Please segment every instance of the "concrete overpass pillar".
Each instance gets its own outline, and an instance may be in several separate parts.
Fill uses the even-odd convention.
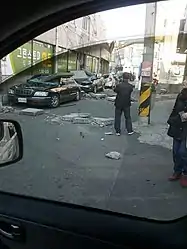
[[[141,81],[140,96],[140,100],[139,111],[140,121],[150,124],[151,98],[151,87],[152,83],[153,67],[154,54],[155,36],[156,21],[157,7],[157,3],[150,3],[146,5],[145,31],[144,38],[144,45],[143,60],[141,68]]]
[[[57,57],[58,51],[58,27],[56,27],[55,30],[55,51],[54,66],[54,73],[57,73],[58,71],[58,55]]]

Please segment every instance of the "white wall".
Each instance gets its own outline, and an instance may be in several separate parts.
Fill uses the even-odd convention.
[[[105,40],[106,38],[106,31],[104,23],[101,18],[102,17],[98,14],[94,14],[87,17],[83,17],[64,24],[57,27],[58,33],[58,45],[62,47],[69,48],[71,48],[79,46],[86,44],[92,44],[93,42]],[[50,43],[54,45],[56,45],[55,38],[55,28],[53,29],[40,35],[35,39],[37,39],[41,41]],[[86,29],[85,29],[83,24],[84,20],[84,18],[87,18],[87,25]]]

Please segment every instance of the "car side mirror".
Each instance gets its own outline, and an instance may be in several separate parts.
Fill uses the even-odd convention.
[[[0,119],[0,167],[3,167],[17,162],[21,160],[23,156],[23,141],[21,128],[18,122],[13,120]]]

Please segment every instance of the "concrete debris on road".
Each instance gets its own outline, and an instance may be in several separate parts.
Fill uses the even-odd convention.
[[[91,116],[91,114],[87,113],[72,113],[62,116],[62,120],[64,121],[73,122],[74,119],[79,118],[90,118]]]
[[[103,127],[113,125],[114,121],[114,118],[108,118],[92,117],[91,114],[87,113],[72,113],[65,115],[61,117],[61,120],[69,122],[72,122],[74,124],[83,124],[100,125],[98,126]]]
[[[104,93],[96,93],[96,94],[91,92],[89,95],[93,98],[96,99],[102,99],[106,98],[107,95]]]
[[[160,94],[166,94],[167,93],[167,89],[163,88],[161,89],[160,90]]]
[[[106,157],[111,159],[118,160],[121,158],[121,154],[119,152],[113,151],[111,152],[110,152],[104,155],[106,156]]]
[[[92,119],[92,123],[96,124],[100,126],[104,126],[102,127],[107,126],[113,125],[114,121],[114,118],[107,118],[93,117]]]
[[[12,113],[16,110],[12,107],[10,106],[3,106],[0,108],[0,112],[3,113]]]
[[[82,97],[88,98],[86,99],[91,99],[93,97],[88,93],[84,93],[86,94]]]
[[[31,108],[27,108],[22,110],[19,112],[19,114],[32,116],[36,116],[40,115],[44,113],[44,110],[42,109]]]
[[[111,132],[105,132],[105,135],[113,135],[115,133]]]
[[[57,124],[61,124],[59,125],[63,124],[62,121],[61,117],[57,116],[59,117],[52,118],[51,121],[51,122]]]
[[[104,92],[108,97],[115,97],[116,95],[116,93],[111,89],[105,89]]]
[[[114,102],[116,98],[116,96],[111,96],[113,97],[107,97],[106,99],[109,101]]]
[[[90,119],[89,118],[85,118],[77,117],[73,119],[72,122],[72,123],[77,124],[90,124]]]

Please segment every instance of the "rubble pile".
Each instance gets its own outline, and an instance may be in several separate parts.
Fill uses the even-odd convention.
[[[115,102],[116,97],[114,96],[110,97],[105,98],[109,101],[114,102]]]
[[[58,116],[51,119],[52,124],[53,123],[58,124],[60,125],[63,124],[61,116]]]
[[[63,116],[57,115],[46,116],[45,121],[52,123],[61,125],[62,124],[65,122],[69,122],[75,124],[88,124],[103,127],[113,125],[114,121],[114,118],[106,118],[96,117],[92,117],[90,113],[71,113]]]
[[[109,89],[105,89],[104,92],[108,97],[115,97],[116,95],[116,94],[113,90]]]
[[[76,119],[87,119],[91,117],[91,114],[87,113],[72,113],[62,116],[62,119],[63,121],[72,122]]]
[[[3,113],[12,113],[16,110],[12,107],[10,106],[3,106],[0,108],[0,112]]]
[[[73,119],[72,122],[74,124],[90,124],[90,119],[88,118],[77,117]]]
[[[101,99],[105,99],[109,101],[114,101],[116,96],[116,94],[113,90],[109,89],[108,89],[103,92],[105,93],[91,93],[93,92],[87,93],[85,94],[85,98],[90,99],[100,100]]]
[[[99,125],[101,127],[113,125],[114,121],[114,118],[107,118],[93,117],[92,120],[92,124]]]
[[[98,93],[96,94],[91,92],[89,95],[92,96],[90,97],[98,100],[99,99],[104,99],[108,96],[104,93]]]
[[[166,94],[167,93],[167,89],[163,88],[161,89],[160,90],[160,94]]]

